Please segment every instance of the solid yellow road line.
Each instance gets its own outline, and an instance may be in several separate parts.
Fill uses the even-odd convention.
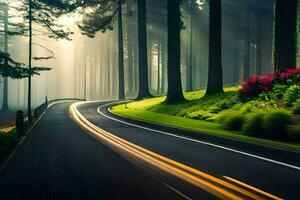
[[[104,141],[115,149],[116,147],[120,151],[126,152],[130,155],[145,161],[150,164],[155,166],[196,186],[222,199],[231,199],[240,200],[244,198],[233,193],[230,190],[237,192],[252,199],[259,200],[265,199],[255,194],[218,178],[212,176],[183,164],[167,158],[148,150],[129,142],[110,133],[98,127],[91,123],[85,118],[81,115],[77,109],[78,105],[83,104],[79,102],[71,105],[70,108],[70,114],[72,114],[74,120],[87,130],[95,135],[102,141]],[[227,190],[218,186],[219,185],[228,188]],[[267,194],[265,191],[263,195]],[[204,181],[201,177],[205,179]],[[248,187],[246,188],[253,189]],[[274,195],[271,196],[275,197]]]
[[[80,124],[83,127],[94,134],[103,142],[103,141],[107,144],[112,146],[114,149],[117,148],[119,149],[119,152],[124,153],[124,151],[128,153],[132,156],[132,155],[140,160],[143,160],[152,165],[162,170],[180,178],[206,191],[220,198],[225,200],[229,199],[238,200],[242,200],[244,199],[208,182],[191,175],[168,164],[160,161],[130,147],[129,147],[120,141],[107,135],[104,130],[100,132],[96,126],[92,124],[87,125],[86,123],[90,123],[84,118],[79,118],[81,114],[76,110],[70,107],[71,113],[75,112],[75,115],[72,115],[74,120]]]
[[[275,200],[284,200],[284,199],[273,195],[262,190],[247,184],[232,178],[227,176],[222,176],[225,178],[235,183],[247,188],[252,190],[265,196]]]

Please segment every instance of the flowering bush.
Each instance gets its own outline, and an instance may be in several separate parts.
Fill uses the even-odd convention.
[[[238,89],[239,94],[244,98],[252,98],[256,97],[262,92],[266,92],[270,90],[274,81],[274,73],[271,73],[264,76],[253,76],[251,77],[243,83],[241,85]]]
[[[300,74],[300,68],[295,68],[291,69],[287,69],[279,73],[279,77],[280,81],[284,81],[284,82],[290,79],[295,82],[296,82],[300,81],[299,78],[297,81],[297,79]]]
[[[290,82],[293,84],[299,85],[300,83],[300,68],[295,68],[297,69],[287,69],[283,71],[278,71],[271,73],[268,74],[264,76],[253,76],[241,84],[238,90],[239,95],[244,99],[249,99],[257,97],[260,93],[265,92],[267,92],[271,90],[275,82],[282,83],[286,84],[286,83]]]

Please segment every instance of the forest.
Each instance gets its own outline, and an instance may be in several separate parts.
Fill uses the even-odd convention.
[[[76,0],[70,1],[56,0],[52,1],[42,0],[3,0],[0,5],[1,22],[0,87],[1,118],[3,119],[20,109],[24,110],[31,123],[35,109],[46,101],[57,99],[72,98],[89,101],[102,100],[130,100],[130,102],[113,107],[112,112],[137,119],[202,132],[215,132],[220,135],[229,134],[239,138],[248,136],[294,143],[299,141],[300,123],[300,70],[296,67],[300,65],[299,43],[297,39],[299,32],[299,4],[297,0],[286,1],[282,0],[125,0]],[[165,121],[168,116],[175,119]]]
[[[251,200],[299,200],[300,179],[300,0],[0,0],[0,199],[18,200],[23,199],[37,200],[86,199],[123,200],[158,199]]]

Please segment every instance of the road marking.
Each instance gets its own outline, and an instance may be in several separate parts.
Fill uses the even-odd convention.
[[[237,180],[227,176],[223,176],[224,178],[242,186],[252,190],[263,195],[273,199],[276,200],[282,200],[284,199],[275,196],[264,191],[252,186]]]
[[[165,183],[159,180],[156,181],[158,181],[163,185],[171,190],[183,198],[187,200],[191,200],[193,199],[189,197],[184,194],[176,189]]]
[[[177,135],[172,133],[167,132],[149,128],[142,126],[134,124],[129,123],[112,117],[108,116],[99,110],[102,108],[108,106],[114,105],[116,103],[110,103],[100,106],[99,106],[97,110],[99,114],[107,118],[117,122],[125,124],[131,126],[150,131],[178,138],[193,142],[202,144],[218,148],[236,153],[246,156],[254,158],[283,166],[297,170],[299,170],[300,172],[300,167],[282,162],[281,161],[277,161],[272,159],[260,156],[255,155],[250,153],[245,152],[215,144],[194,139],[182,136]],[[111,112],[111,110],[109,107],[109,111]]]
[[[128,154],[151,165],[171,174],[177,177],[222,199],[231,199],[240,200],[245,199],[245,197],[257,200],[261,200],[265,199],[251,192],[231,184],[225,181],[207,174],[178,162],[167,158],[143,148],[139,146],[129,142],[106,131],[100,128],[93,124],[83,117],[77,109],[77,105],[85,104],[83,103],[75,103],[70,106],[70,113],[73,119],[89,132],[93,134],[100,140],[109,146],[113,149],[124,155]]]

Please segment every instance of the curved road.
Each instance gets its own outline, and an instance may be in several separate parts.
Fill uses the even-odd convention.
[[[116,117],[108,112],[106,104],[111,102],[103,102],[78,105],[78,112],[89,122],[105,131],[125,140],[129,142],[127,153],[119,154],[119,149],[111,148],[109,142],[101,142],[98,136],[86,132],[84,126],[80,127],[69,116],[69,103],[63,103],[52,106],[33,129],[28,137],[18,149],[14,156],[0,175],[0,191],[1,199],[217,199],[216,195],[211,188],[224,188],[219,185],[234,185],[225,190],[231,192],[235,187],[239,187],[239,191],[244,191],[240,199],[264,199],[298,199],[298,190],[300,183],[300,169],[297,154],[278,152],[280,162],[276,163],[276,153],[264,155],[264,152],[257,151],[258,158],[254,155],[255,149],[246,149],[242,146],[231,146],[196,140],[182,138],[180,130],[155,126],[151,126]],[[170,172],[164,171],[159,166],[155,167],[130,154],[130,151],[135,151],[141,156],[141,152],[135,149],[140,147],[159,155],[159,162],[165,158],[171,159],[175,164],[171,166],[166,164],[170,169],[178,162],[184,164],[184,176],[175,176],[177,168]],[[200,188],[189,180],[184,180],[184,177],[194,177],[195,173],[200,173],[205,177],[205,181],[210,183],[214,182],[212,186]],[[164,132],[160,132],[129,125],[133,123],[145,127],[158,129]],[[115,143],[124,144],[117,138]],[[133,143],[139,146],[132,149]],[[149,159],[154,159],[150,155]]]

